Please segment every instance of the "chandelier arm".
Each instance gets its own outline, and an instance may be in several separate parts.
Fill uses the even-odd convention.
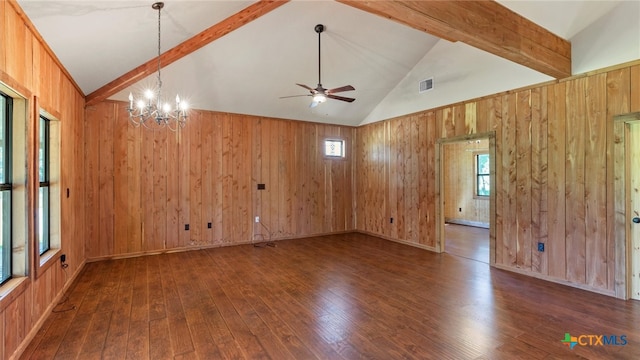
[[[135,116],[132,116],[130,113],[129,120],[130,122],[133,126],[137,128],[138,127],[141,125],[141,122],[135,120]]]
[[[176,123],[176,127],[175,128],[171,126],[170,122],[168,121],[165,122],[166,126],[169,130],[173,132],[177,132],[179,127],[178,124],[179,124],[177,120],[174,122]]]
[[[148,125],[147,126],[147,122],[146,121],[142,121],[140,122],[143,127],[149,130],[154,131],[154,129]]]

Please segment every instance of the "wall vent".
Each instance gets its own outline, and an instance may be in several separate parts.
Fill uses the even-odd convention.
[[[433,77],[419,81],[419,93],[421,93],[432,90],[434,85],[433,78]]]

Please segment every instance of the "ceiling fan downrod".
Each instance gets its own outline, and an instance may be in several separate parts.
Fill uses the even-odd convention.
[[[321,82],[321,34],[324,30],[325,29],[324,25],[320,24],[317,24],[314,29],[317,34],[318,32],[318,87],[320,88],[322,87]]]

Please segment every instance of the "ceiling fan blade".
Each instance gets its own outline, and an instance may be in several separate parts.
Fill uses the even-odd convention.
[[[356,99],[354,98],[345,97],[329,94],[328,93],[327,97],[333,99],[339,100],[347,102],[352,102]]]
[[[305,96],[303,97],[312,96],[311,94],[306,94],[304,95],[294,95],[288,96],[278,97],[281,99],[285,98],[300,97]]]
[[[310,87],[306,85],[297,83],[295,84],[306,89],[312,92],[315,90]]]
[[[329,93],[335,93],[340,92],[356,90],[355,89],[354,87],[350,85],[346,85],[341,87],[328,90],[326,91]]]

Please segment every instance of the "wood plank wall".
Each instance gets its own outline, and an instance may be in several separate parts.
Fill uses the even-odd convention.
[[[84,195],[83,140],[84,96],[59,63],[18,5],[12,1],[0,1],[0,81],[24,95],[29,105],[28,144],[37,144],[37,133],[33,131],[40,109],[56,115],[60,123],[61,188],[65,194],[61,200],[61,232],[62,252],[66,254],[69,267],[65,270],[56,264],[39,270],[36,275],[34,259],[30,258],[29,276],[19,291],[13,291],[0,301],[0,332],[3,336],[0,346],[0,358],[9,359],[26,344],[62,294],[63,290],[82,267],[85,258],[84,241],[84,214],[74,210],[83,208]],[[37,179],[37,167],[32,163],[29,167],[29,177]],[[28,155],[29,161],[35,161],[37,157],[34,153]],[[31,196],[38,193],[33,189]],[[30,241],[36,239],[31,234]],[[65,196],[69,188],[69,197]]]
[[[443,185],[444,201],[444,211],[445,221],[469,225],[488,226],[490,221],[489,210],[489,198],[474,197],[475,185],[475,155],[479,152],[488,153],[489,145],[488,139],[481,140],[466,141],[444,144],[444,181]]]
[[[354,229],[353,215],[352,150],[354,128],[349,127],[197,110],[191,111],[187,126],[176,133],[166,130],[154,131],[129,125],[125,103],[106,101],[86,109],[86,185],[87,255],[90,259],[199,247],[218,246],[350,231]],[[345,139],[348,148],[345,160],[326,159],[322,153],[322,141],[328,137]],[[258,183],[265,184],[266,190],[257,190]],[[257,215],[262,223],[253,222]]]
[[[399,117],[356,128],[356,224],[357,230],[428,248],[435,249],[435,143],[437,139],[490,131],[496,133],[496,266],[562,282],[613,295],[615,270],[613,223],[613,116],[640,110],[640,64],[636,62],[586,75]],[[537,242],[545,242],[545,252],[537,252]],[[390,216],[398,219],[390,224]]]

